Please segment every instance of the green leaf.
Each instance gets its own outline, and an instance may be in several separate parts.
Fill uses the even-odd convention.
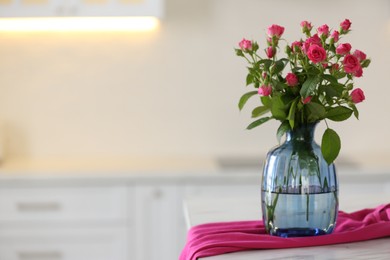
[[[258,91],[253,91],[246,93],[240,98],[238,106],[241,111],[242,109],[250,97],[254,96],[254,95],[258,94]]]
[[[250,84],[254,83],[255,76],[254,78],[253,74],[249,73],[246,78],[246,86],[250,85]]]
[[[326,109],[320,104],[315,102],[311,102],[305,105],[305,107],[306,109],[308,122],[315,122],[325,118],[326,113]]]
[[[350,106],[353,110],[354,115],[358,120],[359,118],[359,112],[356,107],[355,105],[350,105]]]
[[[314,66],[310,66],[308,69],[308,74],[312,76],[316,76],[320,74],[321,72],[319,69]]]
[[[340,138],[337,133],[333,130],[329,128],[327,129],[326,129],[322,137],[321,149],[324,158],[327,162],[329,164],[333,163],[333,162],[337,157],[340,151],[341,147],[341,143]]]
[[[260,98],[263,105],[270,109],[272,105],[272,102],[270,97],[268,96],[261,96]]]
[[[263,117],[265,118],[261,118],[253,122],[249,125],[248,125],[247,129],[249,130],[254,128],[270,120],[271,119],[273,118],[271,117]]]
[[[259,106],[259,107],[254,108],[252,112],[252,118],[256,118],[268,112],[269,112],[270,109],[267,107],[263,106]]]
[[[339,107],[330,108],[327,112],[325,117],[333,121],[343,121],[347,119],[352,115],[353,111],[353,110],[343,106],[337,106]]]
[[[272,99],[271,112],[274,118],[280,120],[285,120],[287,116],[286,111],[285,104],[282,100],[280,96],[274,96]]]
[[[283,62],[283,60],[279,60],[275,62],[273,69],[273,74],[279,74],[285,67],[287,63]]]
[[[290,107],[288,116],[287,118],[292,129],[294,128],[295,124],[295,114],[297,103],[299,100],[298,98],[294,100]]]
[[[322,78],[329,82],[333,84],[338,84],[338,83],[337,79],[333,76],[332,75],[325,74],[321,76],[323,77]]]
[[[327,96],[334,97],[341,97],[344,89],[344,85],[340,84],[331,84],[323,87]]]
[[[272,84],[276,90],[281,91],[286,88],[287,88],[287,85],[277,80],[272,80]]]
[[[264,62],[263,61],[264,65],[264,71],[270,72],[269,71],[269,69],[273,62],[272,60],[263,60]]]
[[[280,144],[281,140],[281,139],[285,133],[289,131],[291,129],[290,126],[289,122],[287,121],[283,121],[277,130],[277,139]]]
[[[301,96],[304,98],[305,98],[311,95],[312,91],[313,92],[320,81],[320,78],[316,76],[309,76],[303,84],[301,89],[300,92]]]
[[[365,68],[369,66],[371,62],[371,60],[369,59],[364,60],[361,64],[362,68]]]

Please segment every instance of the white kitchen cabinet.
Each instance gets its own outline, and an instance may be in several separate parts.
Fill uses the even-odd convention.
[[[109,186],[102,185],[90,186],[83,186],[74,181],[74,185],[47,185],[47,181],[43,180],[39,185],[26,185],[26,181],[22,180],[11,185],[1,185],[0,190],[0,260],[83,260],[87,259],[102,260],[125,260],[134,259],[135,250],[133,245],[135,240],[134,226],[134,198],[132,186],[117,185]]]
[[[185,227],[183,214],[181,204],[180,187],[177,185],[137,185],[136,190],[136,223],[137,243],[136,260],[163,260],[178,259],[180,251],[184,245],[185,239]]]
[[[0,260],[84,260],[88,259],[99,260],[120,260],[135,259],[131,254],[135,249],[130,250],[129,245],[128,233],[126,227],[89,227],[81,226],[77,227],[67,224],[60,227],[41,227],[39,228],[29,227],[10,229],[0,228]]]
[[[150,16],[161,17],[163,14],[163,0],[0,0],[0,17],[33,17],[78,16]]]

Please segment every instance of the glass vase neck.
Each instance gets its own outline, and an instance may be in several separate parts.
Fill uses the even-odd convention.
[[[318,123],[316,122],[317,123],[304,124],[297,126],[286,133],[286,141],[288,142],[292,141],[293,142],[297,141],[304,142],[312,142],[314,139],[314,135],[315,129]]]

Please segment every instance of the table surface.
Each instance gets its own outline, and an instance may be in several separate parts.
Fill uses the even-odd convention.
[[[234,260],[283,259],[390,259],[390,237],[379,239],[353,243],[314,247],[287,249],[259,250],[251,250],[210,257],[202,258],[204,260]],[[199,197],[187,198],[184,203],[187,227],[191,227],[200,224],[214,222],[231,221],[252,220],[261,219],[261,207],[259,198],[237,197],[214,198],[216,197]],[[349,196],[341,196],[340,201],[341,209],[347,212],[350,212],[364,208],[370,208],[390,202],[390,190],[379,188],[384,183],[378,183],[378,192],[363,192],[360,188],[354,189],[348,189]]]

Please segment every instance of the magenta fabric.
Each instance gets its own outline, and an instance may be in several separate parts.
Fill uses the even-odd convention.
[[[231,222],[211,223],[195,226],[188,231],[187,243],[180,256],[180,260],[196,260],[197,258],[217,255],[245,250],[262,249],[272,249],[317,246],[361,241],[390,236],[390,204],[386,204],[373,209],[365,209],[351,213],[347,213],[339,211],[336,227],[332,234],[312,237],[283,238],[266,234],[264,226],[262,221],[245,221]]]

